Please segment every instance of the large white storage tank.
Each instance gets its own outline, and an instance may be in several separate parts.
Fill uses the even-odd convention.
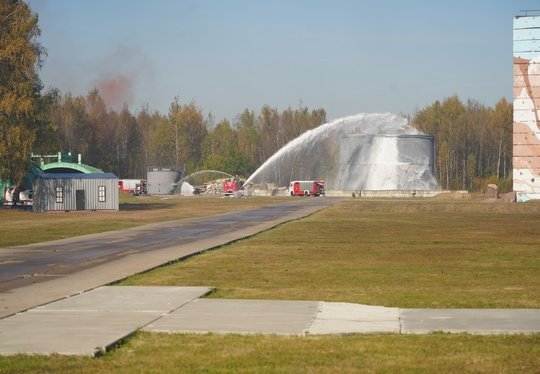
[[[430,190],[437,189],[437,184],[434,175],[434,137],[421,134],[377,134],[373,135],[359,134],[347,134],[341,137],[339,162],[340,168],[340,178],[337,182],[336,189],[345,190],[353,189],[358,190]]]
[[[147,188],[148,194],[152,195],[156,195],[171,194],[176,190],[177,183],[180,178],[180,172],[173,170],[169,168],[149,168],[147,172]]]

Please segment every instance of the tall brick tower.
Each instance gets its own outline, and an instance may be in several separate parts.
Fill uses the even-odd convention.
[[[513,189],[517,194],[518,201],[526,201],[530,199],[540,199],[540,11],[526,11],[524,15],[515,17],[513,24],[513,58],[514,74],[513,97],[514,110],[513,115],[514,120],[513,127]]]

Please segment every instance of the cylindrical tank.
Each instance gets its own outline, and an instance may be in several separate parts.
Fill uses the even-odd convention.
[[[377,134],[373,135],[359,134],[345,134],[340,141],[340,155],[339,159],[340,169],[339,177],[336,188],[343,190],[430,190],[438,188],[433,174],[434,160],[434,137],[421,134]]]
[[[147,172],[147,186],[148,194],[153,195],[172,194],[176,188],[176,184],[179,179],[180,173],[177,171],[165,168],[149,168]]]

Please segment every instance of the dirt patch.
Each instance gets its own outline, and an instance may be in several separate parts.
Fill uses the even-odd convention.
[[[470,194],[466,191],[450,191],[446,192],[443,192],[432,198],[435,200],[472,200],[472,195]]]

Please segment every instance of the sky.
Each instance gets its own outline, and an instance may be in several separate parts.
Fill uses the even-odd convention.
[[[176,96],[184,104],[195,102],[207,116],[210,112],[218,122],[225,118],[233,122],[246,108],[258,113],[264,104],[281,110],[306,106],[311,109],[325,108],[328,120],[363,112],[391,112],[411,115],[438,100],[457,94],[462,100],[473,99],[492,107],[502,98],[512,100],[512,24],[514,16],[522,14],[521,10],[540,9],[540,0],[331,0],[27,0],[33,11],[38,14],[42,33],[38,41],[46,48],[48,55],[40,72],[41,79],[46,88],[55,87],[65,94],[86,95],[92,88],[98,88],[111,108],[118,110],[125,104],[136,114],[143,106],[166,115]]]

